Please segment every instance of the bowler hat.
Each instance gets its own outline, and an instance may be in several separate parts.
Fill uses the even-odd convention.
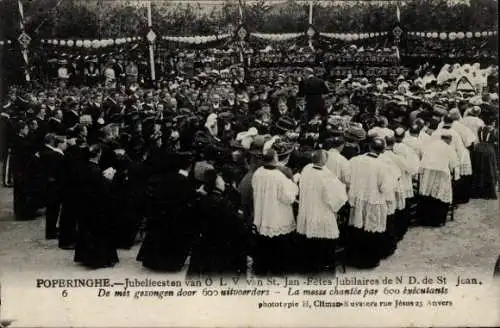
[[[345,135],[346,139],[354,141],[362,141],[366,139],[366,134],[365,130],[361,127],[357,126],[350,126],[345,133]]]

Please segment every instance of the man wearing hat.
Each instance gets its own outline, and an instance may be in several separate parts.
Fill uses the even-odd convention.
[[[91,87],[95,87],[97,84],[99,80],[100,73],[98,68],[97,67],[97,58],[94,57],[88,60],[88,65],[84,70],[84,74],[86,81],[87,85]]]
[[[272,148],[263,154],[263,166],[257,169],[253,175],[252,182],[254,205],[254,224],[258,233],[253,257],[254,263],[254,272],[259,275],[272,274],[281,274],[290,272],[292,267],[294,254],[293,243],[293,236],[296,226],[292,205],[295,201],[298,194],[298,186],[278,169],[278,153]]]
[[[149,195],[148,203],[150,207],[147,214],[148,225],[145,238],[136,259],[141,262],[143,266],[151,270],[169,272],[179,272],[183,267],[192,244],[193,232],[193,221],[198,215],[193,212],[193,202],[196,196],[194,186],[190,177],[193,159],[193,154],[189,152],[177,152],[176,157],[176,171],[171,171],[171,163],[164,162],[162,167],[158,167],[150,178]]]
[[[349,126],[345,133],[346,142],[341,152],[344,157],[349,160],[354,157],[361,154],[363,151],[360,144],[362,142],[366,139],[366,131],[362,128],[361,124],[353,124]]]
[[[308,164],[302,171],[300,177],[299,188],[300,192],[299,196],[300,200],[297,221],[297,230],[301,243],[300,249],[301,267],[302,271],[307,274],[325,272],[334,269],[334,254],[337,240],[340,234],[337,219],[337,213],[347,201],[346,187],[326,166],[328,158],[328,153],[323,150],[316,150],[312,155],[312,164]]]

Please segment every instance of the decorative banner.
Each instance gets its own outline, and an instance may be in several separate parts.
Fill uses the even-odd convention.
[[[365,66],[390,66],[399,64],[399,59],[397,51],[393,49],[389,49],[373,51],[358,49],[353,46],[349,53],[341,52],[325,52],[323,60],[326,66],[356,66],[360,65]]]
[[[397,66],[333,66],[327,70],[328,78],[332,79],[341,78],[345,78],[350,75],[353,77],[362,77],[373,78],[377,77],[386,78],[395,78],[401,75],[407,77],[410,71],[408,68]]]

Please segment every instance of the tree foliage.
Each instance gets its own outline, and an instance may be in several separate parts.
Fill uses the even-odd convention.
[[[87,0],[63,0],[55,10],[58,0],[44,0],[30,1],[24,0],[25,24],[27,32],[36,38],[107,38],[142,35],[147,29],[146,7],[138,7],[125,1]],[[401,22],[406,30],[417,31],[477,31],[497,29],[498,4],[496,0],[474,0],[467,4],[457,4],[450,8],[447,0],[410,0],[401,5]],[[182,36],[214,34],[220,32],[226,33],[233,30],[239,23],[238,2],[229,0],[221,6],[203,8],[196,3],[186,5],[164,1],[154,1],[152,9],[154,28],[161,35],[177,35]],[[371,32],[386,31],[392,27],[396,21],[396,8],[394,4],[377,5],[364,3],[352,5],[323,7],[315,4],[313,25],[320,31],[329,32]],[[244,5],[243,23],[251,31],[274,33],[301,32],[306,30],[308,23],[308,7],[291,0],[281,4],[270,6],[263,0]],[[19,15],[16,0],[2,0],[0,4],[0,37],[15,39],[19,33]]]

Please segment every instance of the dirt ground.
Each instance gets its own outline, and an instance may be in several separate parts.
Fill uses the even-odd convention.
[[[499,202],[492,200],[471,200],[468,204],[462,205],[455,211],[455,221],[449,221],[444,228],[427,228],[419,227],[411,228],[393,256],[383,262],[373,273],[393,273],[452,272],[456,273],[465,272],[492,273],[497,259],[500,253],[500,229]],[[12,205],[12,189],[0,188],[0,270],[9,273],[23,271],[78,273],[85,269],[73,264],[73,252],[57,249],[57,241],[45,241],[44,236],[44,222],[43,217],[27,222],[17,222],[13,220]],[[147,273],[135,259],[139,246],[136,246],[130,250],[119,250],[120,263],[112,269],[103,269],[108,273],[125,274],[130,275]],[[354,269],[347,268],[347,273],[355,273]]]

